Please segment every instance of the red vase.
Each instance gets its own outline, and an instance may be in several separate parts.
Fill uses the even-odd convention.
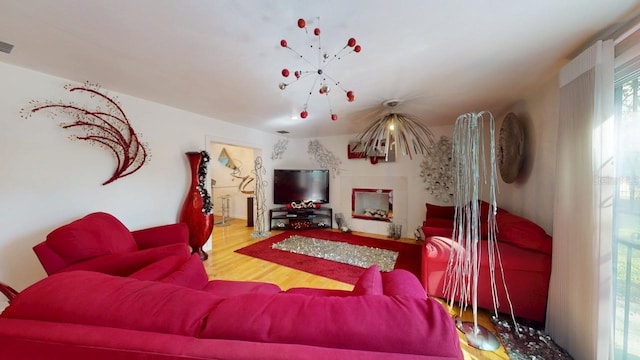
[[[214,224],[213,214],[208,212],[213,209],[211,204],[211,200],[205,187],[204,180],[206,177],[206,164],[208,161],[208,155],[204,152],[187,152],[186,155],[189,162],[191,174],[191,182],[185,199],[181,209],[179,221],[185,223],[189,229],[189,242],[193,253],[197,253],[203,261],[209,257],[202,248],[209,238],[212,232]],[[203,156],[207,157],[203,162]]]

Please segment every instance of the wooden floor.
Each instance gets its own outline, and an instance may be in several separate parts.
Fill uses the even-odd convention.
[[[353,286],[349,284],[318,276],[265,261],[236,253],[234,251],[264,239],[251,237],[254,228],[246,226],[246,220],[234,219],[227,221],[225,226],[215,226],[213,232],[212,250],[205,264],[210,279],[237,280],[248,280],[269,282],[277,284],[284,290],[294,287],[311,287],[331,289],[351,290]],[[461,344],[466,359],[509,359],[502,346],[494,352],[478,350],[467,345],[463,335],[461,334]],[[493,331],[493,327],[488,314],[483,312],[479,316],[479,323]],[[354,233],[360,235],[384,239],[388,239],[384,236],[364,233]],[[469,311],[462,316],[462,320],[471,320],[472,316]],[[411,239],[399,239],[402,241],[416,243]],[[274,235],[283,232],[275,230],[270,233]],[[449,309],[451,313],[455,313],[456,309]]]

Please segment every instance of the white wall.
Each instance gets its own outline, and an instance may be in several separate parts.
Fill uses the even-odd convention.
[[[105,211],[113,214],[132,230],[150,226],[176,222],[190,177],[185,152],[207,149],[210,139],[219,139],[263,149],[269,155],[276,136],[110,91],[110,95],[116,95],[135,129],[149,145],[152,160],[137,172],[105,186],[100,185],[114,172],[115,160],[111,153],[83,141],[72,142],[68,138],[71,132],[58,126],[62,118],[51,119],[44,114],[37,114],[26,120],[19,117],[19,111],[31,100],[72,100],[77,102],[79,98],[62,88],[69,81],[0,62],[0,175],[0,279],[20,290],[46,275],[31,248],[46,237],[51,230],[94,211]],[[270,160],[268,156],[264,161],[265,167],[270,167]]]
[[[406,177],[408,203],[404,212],[400,210],[394,201],[394,222],[399,222],[403,224],[403,237],[413,237],[414,230],[425,220],[425,202],[438,203],[440,202],[426,191],[424,183],[420,175],[420,165],[423,160],[422,156],[414,156],[410,160],[408,156],[396,155],[396,161],[387,163],[380,162],[374,165],[364,159],[347,159],[347,145],[351,139],[355,139],[355,135],[350,135],[309,139],[291,139],[282,159],[273,162],[274,168],[298,168],[313,169],[319,167],[309,159],[308,145],[311,140],[317,140],[341,161],[338,174],[331,174],[330,183],[330,205],[335,213],[342,212],[349,223],[350,219],[351,195],[350,189],[343,189],[343,183],[350,187],[354,178],[365,177],[370,179],[379,178],[381,184],[398,177]],[[366,221],[371,225],[367,229],[370,233],[386,234],[387,223],[375,221]],[[451,137],[452,133],[452,126],[430,128],[437,138],[443,135]],[[272,180],[272,173],[268,173],[270,183]],[[364,231],[365,229],[354,228],[354,230]]]
[[[310,139],[290,139],[282,159],[270,160],[272,148],[280,136],[242,127],[122,94],[110,93],[116,95],[136,130],[149,145],[151,152],[151,162],[135,173],[105,186],[100,184],[112,174],[115,161],[109,152],[81,141],[71,142],[68,138],[70,132],[59,127],[60,118],[52,119],[38,114],[27,120],[19,118],[19,110],[31,100],[77,100],[62,88],[69,81],[9,65],[0,63],[0,180],[0,278],[19,290],[46,275],[31,249],[53,229],[93,211],[104,211],[112,213],[131,229],[175,222],[185,193],[189,175],[185,152],[209,148],[211,141],[252,148],[262,156],[266,182],[265,195],[267,208],[272,206],[272,180],[274,168],[319,168],[310,159],[307,150]],[[512,184],[501,184],[498,204],[515,213],[529,218],[551,232],[553,188],[557,89],[551,80],[546,86],[514,106],[513,111],[527,117],[532,156],[529,160],[526,176]],[[342,176],[347,182],[359,177],[407,177],[408,201],[402,236],[412,237],[414,229],[423,222],[425,214],[425,202],[439,203],[426,189],[419,172],[422,158],[397,156],[396,162],[372,165],[365,159],[347,159],[347,143],[355,136],[319,137],[320,142],[341,160],[340,173],[331,178],[331,206],[337,211],[348,212],[344,204],[351,203],[341,198]],[[432,128],[437,138],[443,135],[451,137],[452,127]],[[212,154],[212,162],[217,161],[217,154]]]
[[[557,77],[552,77],[539,88],[524,99],[515,104],[509,111],[515,113],[524,125],[526,136],[526,156],[520,176],[512,184],[505,184],[501,178],[499,184],[500,192],[497,197],[499,207],[524,217],[543,227],[548,234],[552,234],[556,165],[556,157],[555,152],[557,139],[558,115],[558,88]],[[498,119],[496,128],[497,135],[503,120],[506,114],[502,114]]]

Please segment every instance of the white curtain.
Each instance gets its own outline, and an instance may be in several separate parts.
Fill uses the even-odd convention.
[[[612,359],[611,300],[611,278],[612,274],[611,245],[611,203],[612,189],[607,180],[613,179],[614,169],[612,158],[614,83],[614,56],[613,41],[599,41],[562,68],[560,75],[559,124],[558,128],[556,181],[553,228],[553,255],[546,324],[546,330],[558,344],[564,348],[576,359]]]

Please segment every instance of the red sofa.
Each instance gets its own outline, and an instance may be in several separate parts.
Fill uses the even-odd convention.
[[[545,316],[551,267],[552,239],[541,227],[526,219],[510,213],[503,209],[498,209],[496,216],[497,230],[497,247],[499,251],[504,271],[504,281],[507,287],[515,316],[541,323],[545,322]],[[421,227],[425,237],[422,261],[422,283],[430,296],[445,298],[444,288],[445,276],[451,250],[457,244],[451,240],[455,210],[453,206],[438,206],[427,203],[426,219]],[[487,216],[490,204],[481,201],[481,236],[480,247],[482,253],[478,286],[478,306],[493,311],[494,307],[492,298],[487,243]],[[496,279],[499,304],[498,311],[507,314],[511,313],[504,288],[502,274],[496,266]]]
[[[86,271],[67,271],[49,276],[20,292],[0,315],[0,359],[88,359],[97,360],[128,359],[335,359],[463,359],[457,332],[450,316],[440,303],[427,297],[415,275],[403,270],[396,270],[382,275],[375,266],[365,271],[352,292],[300,288],[282,292],[273,284],[224,281],[207,281],[200,260],[195,255],[166,276],[158,275],[167,269],[159,265],[147,268],[127,278]],[[160,277],[160,281],[140,280],[146,277]]]
[[[48,275],[63,271],[80,270],[87,270],[100,272],[113,275],[126,276],[169,256],[180,256],[183,263],[189,257],[191,252],[188,243],[188,229],[186,225],[181,223],[154,227],[131,232],[126,226],[113,216],[103,212],[96,212],[57,228],[47,235],[47,239],[32,248]]]

